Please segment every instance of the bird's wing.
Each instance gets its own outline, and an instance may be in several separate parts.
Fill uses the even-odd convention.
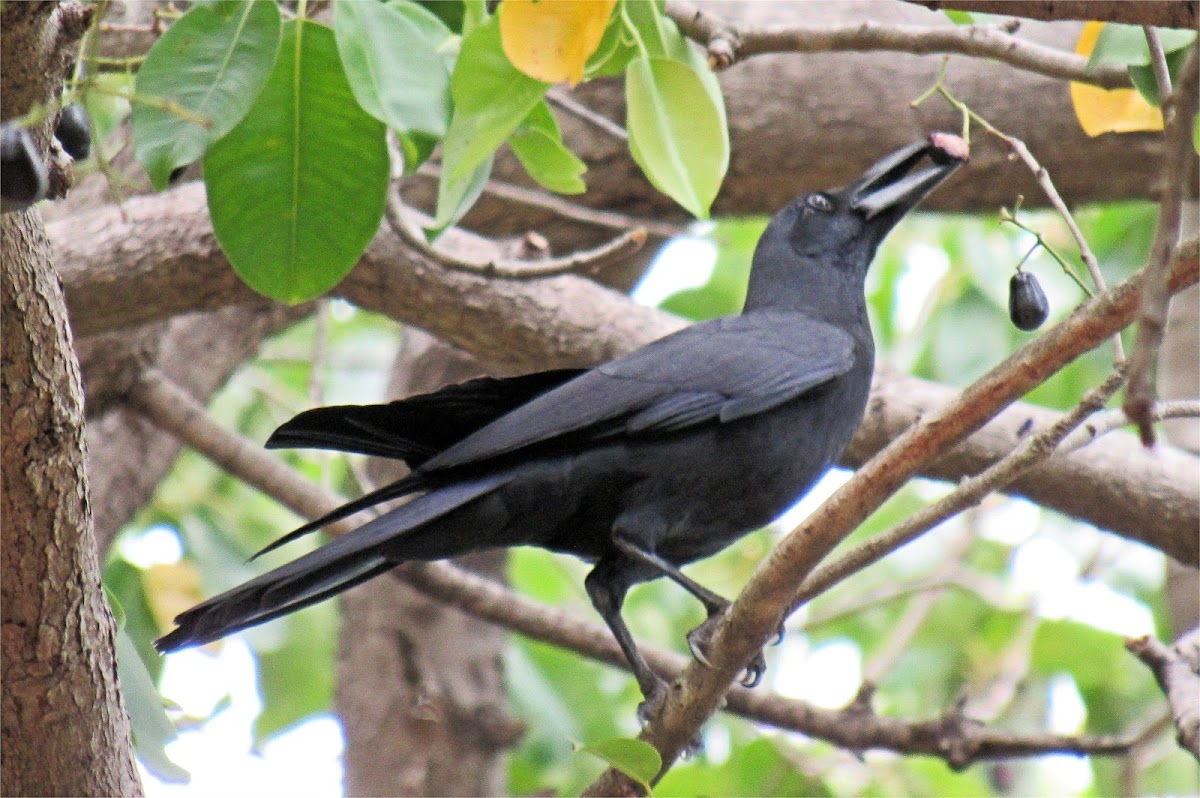
[[[504,414],[583,372],[579,369],[560,369],[507,378],[481,378],[386,404],[328,406],[305,411],[279,427],[267,441],[266,448],[312,448],[331,449],[403,460],[413,468]]]
[[[577,445],[605,438],[663,433],[710,423],[725,423],[768,410],[850,370],[854,363],[854,341],[848,333],[797,313],[764,312],[700,323],[583,374],[500,417],[427,461],[421,471],[428,473],[476,463],[532,447]]]

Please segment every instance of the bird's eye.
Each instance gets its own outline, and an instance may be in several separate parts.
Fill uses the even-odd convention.
[[[808,197],[807,202],[809,206],[819,211],[828,213],[834,210],[833,204],[829,198],[822,194],[813,194]]]

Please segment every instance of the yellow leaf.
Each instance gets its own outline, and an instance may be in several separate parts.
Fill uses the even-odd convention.
[[[586,62],[598,47],[608,20],[616,4],[616,0],[504,0],[498,13],[503,50],[513,65],[529,76],[550,83],[566,80],[573,86],[581,80]]]
[[[203,599],[200,576],[195,566],[186,560],[171,564],[156,564],[145,570],[144,581],[147,601],[160,629],[169,629],[173,627],[173,619],[179,614],[193,606]]]
[[[1081,127],[1088,136],[1094,137],[1107,132],[1124,133],[1128,132],[1162,130],[1163,125],[1161,111],[1148,103],[1136,89],[1124,89],[1107,90],[1087,84],[1072,82],[1070,88],[1072,103]],[[1104,23],[1089,20],[1085,25],[1076,47],[1076,53],[1085,56],[1091,54]]]

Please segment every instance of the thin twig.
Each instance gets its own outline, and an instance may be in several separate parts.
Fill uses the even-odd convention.
[[[546,210],[564,218],[616,230],[628,230],[643,229],[656,237],[670,238],[687,233],[686,226],[635,217],[611,211],[591,208],[545,192],[495,180],[490,178],[484,186],[484,193],[503,199]],[[441,166],[427,162],[419,167],[416,174],[426,177],[439,178],[441,174]]]
[[[1157,29],[1149,25],[1144,25],[1143,30],[1151,57],[1151,63],[1157,86],[1160,102],[1171,95],[1172,91],[1170,74],[1165,52]]]
[[[751,56],[769,53],[807,53],[841,51],[889,51],[919,54],[950,53],[997,60],[1017,68],[1051,77],[1091,84],[1111,89],[1131,86],[1125,68],[1108,65],[1089,68],[1087,58],[1011,35],[989,25],[931,27],[880,23],[871,21],[837,25],[805,25],[737,26],[684,0],[668,0],[666,10],[684,34],[707,48],[711,66],[721,68]]]
[[[1060,447],[1060,453],[1066,454],[1088,445],[1103,435],[1121,428],[1132,423],[1122,409],[1113,409],[1096,414],[1063,441]],[[1150,419],[1155,422],[1172,419],[1200,417],[1200,400],[1169,400],[1155,403]]]
[[[536,279],[571,273],[593,275],[604,271],[609,265],[623,261],[641,249],[647,238],[645,230],[640,229],[630,230],[593,249],[578,251],[565,256],[534,261],[511,259],[497,259],[481,262],[467,260],[432,246],[413,222],[407,218],[406,209],[396,192],[391,192],[387,201],[385,216],[392,229],[409,244],[418,249],[445,267],[487,276],[509,279]]]
[[[964,102],[958,99],[945,88],[944,81],[947,62],[944,60],[933,87],[912,102],[915,107],[936,92],[963,114],[964,139],[969,142],[969,130],[968,119],[974,121],[990,133],[1006,143],[1032,173],[1054,208],[1064,220],[1079,249],[1081,258],[1084,262],[1098,291],[1105,292],[1107,287],[1096,257],[1069,209],[1056,188],[1048,172],[1037,160],[1022,140],[1000,130],[973,110]],[[1114,361],[1119,364],[1125,360],[1123,343],[1119,331],[1113,334]],[[1035,233],[1039,241],[1060,263],[1068,275],[1083,287],[1073,270],[1067,268],[1066,262]],[[1017,222],[1015,216],[1010,214],[1008,219],[1029,232],[1033,232]]]
[[[836,560],[814,570],[797,591],[793,606],[798,606],[907,543],[964,509],[977,504],[992,492],[1003,488],[1018,476],[1052,455],[1064,438],[1090,415],[1101,409],[1124,381],[1124,367],[1117,367],[1109,377],[1087,394],[1072,411],[1062,416],[1041,433],[1025,439],[1021,445],[977,475],[963,480],[952,492],[879,535],[864,542]]]
[[[625,129],[611,120],[572,98],[558,89],[552,89],[547,92],[546,97],[549,101],[615,139],[622,142],[627,142],[629,137]]]
[[[821,738],[853,749],[882,748],[907,753],[940,756],[958,768],[978,759],[1038,755],[1054,752],[1121,755],[1129,746],[1128,735],[1087,737],[1041,734],[1021,735],[954,721],[950,714],[929,721],[907,721],[847,711],[823,710],[798,701],[738,687],[730,691],[728,709],[749,719]],[[155,369],[148,370],[130,394],[133,405],[157,426],[174,435],[240,479],[279,500],[301,515],[314,518],[343,503],[340,497],[310,482],[277,458],[216,421],[192,396]],[[614,639],[604,626],[534,602],[497,583],[446,563],[407,563],[391,573],[430,596],[468,614],[624,669],[628,667]],[[681,672],[690,660],[683,656],[639,643],[639,647],[656,670],[670,678]],[[356,525],[346,519],[329,527],[334,535],[351,531]]]
[[[1156,396],[1153,380],[1158,351],[1164,337],[1170,296],[1167,286],[1167,275],[1180,238],[1185,184],[1190,173],[1189,163],[1194,157],[1191,131],[1200,96],[1200,47],[1193,45],[1185,63],[1176,91],[1164,99],[1164,154],[1162,172],[1164,189],[1160,204],[1159,220],[1147,267],[1147,277],[1138,318],[1138,330],[1130,365],[1129,382],[1123,407],[1129,418],[1137,424],[1144,446],[1153,445],[1155,437],[1150,413]]]

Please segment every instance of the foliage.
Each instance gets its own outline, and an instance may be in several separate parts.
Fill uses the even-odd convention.
[[[202,158],[209,205],[218,239],[235,270],[256,292],[294,303],[318,296],[340,281],[361,254],[380,223],[389,170],[385,148],[386,129],[394,130],[402,149],[404,171],[411,173],[442,143],[442,168],[432,237],[459,221],[479,197],[497,150],[507,141],[534,180],[553,191],[579,194],[586,165],[567,148],[544,98],[553,80],[580,81],[625,70],[629,104],[629,147],[649,180],[699,218],[706,216],[728,166],[729,144],[722,94],[702,56],[686,41],[658,3],[617,0],[560,4],[510,1],[493,17],[482,3],[463,6],[470,13],[449,16],[453,29],[432,9],[409,0],[336,3],[333,29],[302,16],[282,24],[274,2],[199,3],[182,15],[148,53],[137,78],[133,119],[137,156],[159,190],[185,165]]]

